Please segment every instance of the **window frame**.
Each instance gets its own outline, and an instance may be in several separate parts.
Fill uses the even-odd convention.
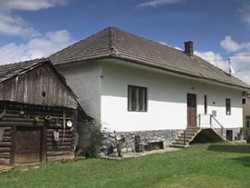
[[[226,114],[227,115],[231,115],[231,99],[230,98],[226,98],[225,100]]]
[[[246,98],[242,98],[242,105],[245,105],[246,103]]]
[[[207,114],[208,109],[207,96],[208,95],[204,95],[204,114]]]
[[[246,128],[250,128],[250,116],[246,116],[245,119],[245,124],[246,122],[245,126],[246,124]]]
[[[145,87],[138,86],[132,85],[128,85],[128,91],[127,102],[128,100],[127,106],[127,110],[130,112],[147,112],[148,108],[147,88]]]

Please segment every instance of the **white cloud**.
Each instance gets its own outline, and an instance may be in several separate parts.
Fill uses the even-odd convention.
[[[240,9],[240,10],[242,17],[242,21],[246,23],[249,28],[250,28],[250,2],[249,1],[244,4],[242,9]]]
[[[235,73],[236,74],[232,75],[240,79],[249,84],[250,84],[250,49],[249,51],[241,52],[239,52],[235,54],[228,57],[224,57],[220,54],[216,53],[212,51],[205,52],[201,52],[195,51],[195,54],[206,60],[210,63],[218,67],[226,72],[229,72],[229,69],[228,58],[230,58],[230,61],[231,65],[235,71]]]
[[[182,2],[186,1],[184,0],[148,0],[147,2],[141,3],[136,6],[139,7],[148,7],[146,6],[155,7],[164,5],[173,4],[179,3]]]
[[[233,40],[230,36],[225,36],[224,41],[223,39],[220,43],[221,47],[222,47],[226,50],[230,52],[234,52],[239,50],[245,46],[243,44],[239,44]]]
[[[235,41],[236,40],[233,40],[231,36],[225,36],[225,37],[220,43],[221,47],[228,51],[229,52],[235,52],[239,53],[246,52],[250,52],[250,42],[244,42],[240,43]]]
[[[0,3],[0,9],[3,11],[18,10],[35,11],[42,9],[45,9],[50,8],[56,6],[65,5],[70,1],[68,0],[1,0]]]
[[[37,58],[46,57],[59,50],[73,43],[74,42],[70,34],[67,30],[59,30],[61,31],[52,32],[48,32],[45,36],[41,36],[34,38],[27,43],[25,44],[20,44],[18,45],[14,43],[11,43],[0,47],[0,54],[1,64],[5,64],[23,61],[32,59]]]
[[[0,13],[0,34],[10,35],[17,36],[27,37],[31,38],[40,35],[38,31],[29,26],[29,24],[24,21],[21,17],[4,14]]]
[[[194,53],[198,56],[206,60],[210,63],[214,65],[215,66],[216,66],[225,71],[227,71],[228,66],[227,65],[227,60],[224,58],[219,54],[212,51],[203,52],[195,51]]]
[[[13,14],[13,10],[18,11],[36,11],[42,9],[46,9],[51,7],[63,5],[67,4],[69,0],[44,0],[40,1],[36,0],[1,0],[0,3],[0,34],[16,36],[27,37],[31,38],[40,35],[38,31],[36,31],[33,27],[29,25],[27,21],[23,20],[20,16]]]

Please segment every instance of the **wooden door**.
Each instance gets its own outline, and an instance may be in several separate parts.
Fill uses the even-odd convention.
[[[23,128],[17,128],[16,137],[16,146],[15,159],[15,163],[19,164],[26,163],[33,163],[40,162],[41,152],[41,129],[39,128],[25,128],[21,127]]]
[[[187,126],[190,127],[196,127],[196,121],[197,123],[196,114],[196,94],[187,94]]]

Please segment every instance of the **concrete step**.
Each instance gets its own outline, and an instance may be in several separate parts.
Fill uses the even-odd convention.
[[[177,138],[173,141],[176,142],[184,142],[184,138]],[[185,142],[188,143],[192,140],[191,138],[189,139],[188,140],[186,137]]]
[[[196,127],[192,128],[187,128],[185,131],[185,135],[184,132],[179,135],[170,145],[169,147],[181,148],[185,148],[189,146],[189,144],[197,133],[202,129]],[[185,136],[185,143],[184,140],[184,134]]]
[[[189,142],[185,142],[180,140],[176,140],[172,142],[173,145],[177,144],[178,145],[188,145]]]
[[[175,144],[170,144],[169,147],[178,148],[184,148],[189,147],[189,145]]]
[[[193,138],[195,135],[185,135],[185,139],[189,140]],[[181,139],[184,140],[184,135],[181,135],[177,137],[177,139]]]
[[[185,130],[185,134],[194,134],[200,131],[200,129],[196,130]],[[184,135],[184,132],[183,133]]]

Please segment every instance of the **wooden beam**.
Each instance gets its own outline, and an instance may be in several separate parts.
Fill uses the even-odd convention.
[[[15,157],[16,149],[15,150],[16,146],[16,131],[17,133],[16,128],[16,126],[12,126],[12,131],[11,140],[12,138],[11,142],[11,146],[10,161],[10,165],[14,165],[15,161]]]

